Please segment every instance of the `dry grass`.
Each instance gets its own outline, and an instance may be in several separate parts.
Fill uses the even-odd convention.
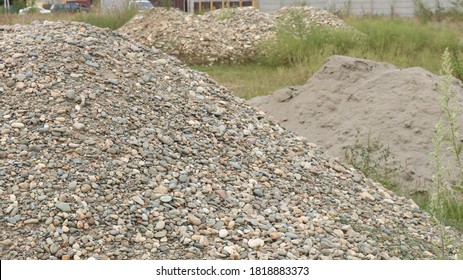
[[[50,14],[29,14],[25,15],[9,14],[1,14],[0,17],[0,25],[4,25],[25,24],[29,24],[32,22],[37,20],[42,21],[46,20],[50,21],[67,20],[72,21],[77,16],[74,14],[69,14],[61,13],[57,14],[54,13]]]
[[[33,14],[22,15],[14,14],[0,14],[0,25],[29,24],[34,21],[60,21],[58,20],[85,22],[102,28],[109,28],[115,30],[122,26],[134,16],[138,13],[138,9],[127,7],[120,9],[113,9],[107,12],[100,12],[98,8],[93,8],[87,14],[86,12],[69,14],[69,13]]]
[[[305,83],[308,78],[313,74],[313,68],[309,67],[305,64],[294,65],[290,67],[276,67],[262,66],[253,64],[247,65],[219,66],[193,66],[194,69],[206,72],[215,80],[229,89],[237,95],[243,98],[248,99],[257,96],[267,95],[280,88],[292,85],[300,85]]]

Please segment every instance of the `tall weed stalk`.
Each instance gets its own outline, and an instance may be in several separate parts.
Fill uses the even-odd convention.
[[[441,235],[441,249],[443,259],[446,255],[448,239],[445,224],[452,224],[461,225],[463,222],[463,177],[462,144],[460,141],[459,133],[458,118],[461,114],[461,110],[458,98],[452,87],[452,63],[450,54],[447,48],[443,55],[441,78],[439,82],[439,91],[438,102],[441,112],[441,116],[436,125],[433,137],[433,143],[434,149],[430,156],[435,173],[432,179],[432,188],[429,208],[430,212],[440,227]],[[446,160],[449,152],[453,159],[452,163]],[[459,254],[459,258],[463,257]]]

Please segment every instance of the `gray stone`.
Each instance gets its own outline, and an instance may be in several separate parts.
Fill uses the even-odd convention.
[[[75,91],[73,90],[67,90],[65,94],[68,99],[73,100],[76,98]]]
[[[259,197],[263,197],[263,195],[264,195],[262,190],[260,189],[254,189],[253,191],[254,195],[258,196]]]
[[[162,202],[167,203],[172,201],[172,196],[168,195],[164,195],[166,196],[161,196],[160,199]]]
[[[143,199],[138,196],[134,196],[133,198],[132,196],[132,200],[137,203],[143,206],[145,203]]]
[[[65,212],[69,212],[71,211],[71,207],[69,203],[60,202],[56,202],[55,205],[56,209],[57,208],[61,211]]]
[[[233,168],[237,169],[241,169],[241,165],[239,163],[235,162],[230,162],[230,164]]]
[[[85,127],[85,125],[81,123],[74,123],[73,126],[76,130],[83,130]]]
[[[164,229],[165,225],[165,222],[163,221],[159,221],[158,223],[157,221],[155,228],[156,230],[160,230]]]

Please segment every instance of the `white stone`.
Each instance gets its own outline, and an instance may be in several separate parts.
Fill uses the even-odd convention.
[[[248,246],[251,248],[255,248],[260,247],[264,245],[264,240],[260,239],[252,239],[248,241]]]

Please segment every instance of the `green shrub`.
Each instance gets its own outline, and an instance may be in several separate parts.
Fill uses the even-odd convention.
[[[122,26],[138,13],[138,9],[135,7],[131,7],[127,5],[127,6],[122,9],[113,9],[109,11],[105,12],[94,11],[87,13],[81,13],[77,14],[74,20],[89,23],[89,24],[103,28],[109,28],[115,30]]]
[[[27,6],[27,0],[16,0],[11,6],[13,7],[13,11],[16,13],[21,9],[26,8]]]
[[[336,30],[326,27],[313,25],[306,22],[303,15],[297,12],[293,12],[283,18],[275,28],[275,37],[268,41],[262,43],[258,46],[257,57],[256,59],[258,63],[273,66],[283,66],[296,65],[302,63],[318,63],[324,60],[329,56],[334,54],[347,55],[349,51],[361,42],[362,36],[350,30]]]
[[[452,87],[452,70],[451,54],[447,48],[444,53],[441,73],[442,77],[439,83],[439,90],[438,103],[441,110],[441,117],[436,125],[433,140],[434,149],[430,156],[435,172],[433,179],[433,188],[431,194],[429,209],[435,219],[441,224],[453,224],[463,228],[463,171],[462,144],[460,140],[459,133],[460,127],[458,122],[458,118],[461,113],[461,105]],[[453,158],[453,162],[447,162],[445,157],[449,154]]]
[[[416,13],[414,13],[417,18],[419,18],[422,23],[428,23],[431,19],[433,15],[433,13],[431,9],[421,0],[414,0],[415,12]]]
[[[433,10],[429,7],[421,0],[414,0],[415,10],[415,16],[423,23],[428,23],[434,20],[439,21],[447,20],[454,21],[459,21],[463,20],[463,1],[459,0],[453,1],[451,2],[452,6],[449,8],[445,9],[439,1],[436,1],[435,9]]]
[[[302,15],[295,13],[288,19],[280,22],[275,29],[275,36],[271,39],[261,43],[258,47],[256,60],[258,64],[276,67],[303,64],[307,64],[311,67],[319,67],[330,55],[344,55],[361,58],[392,63],[400,67],[422,67],[436,73],[440,68],[440,54],[448,47],[453,51],[454,61],[462,61],[463,49],[458,33],[444,26],[425,25],[415,20],[398,18],[382,18],[378,17],[360,18],[349,18],[345,21],[356,30],[335,30],[320,26],[307,25]],[[463,70],[456,64],[455,76],[462,78]]]

